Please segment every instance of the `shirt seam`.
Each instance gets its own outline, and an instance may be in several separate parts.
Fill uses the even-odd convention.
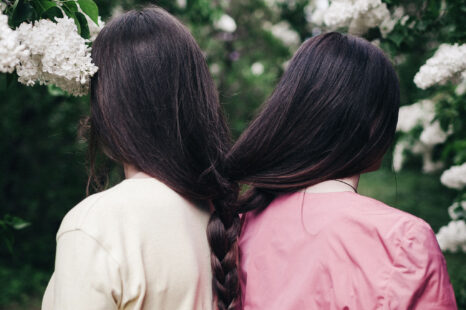
[[[63,231],[57,233],[56,240],[56,241],[65,233],[75,230],[80,230],[84,231],[83,228],[84,223],[87,218],[89,213],[102,198],[109,194],[110,191],[122,183],[122,181],[114,186],[104,191],[94,194],[99,196],[95,198],[95,200],[91,202],[87,209],[84,213],[80,219],[78,219],[74,225],[70,225],[73,227]],[[86,199],[90,198],[90,196],[86,198]]]
[[[57,243],[61,237],[66,234],[68,234],[74,232],[80,232],[91,239],[92,240],[97,244],[99,248],[101,248],[112,261],[116,264],[118,272],[118,276],[120,281],[120,300],[118,301],[117,308],[120,309],[121,307],[122,302],[123,298],[123,280],[122,275],[121,264],[110,252],[98,239],[89,233],[80,228],[74,228],[76,229],[72,229],[62,232],[57,238]]]
[[[393,257],[393,265],[391,269],[387,278],[385,287],[383,291],[382,298],[383,296],[382,308],[385,306],[388,301],[387,295],[389,287],[390,280],[391,280],[396,268],[393,267],[394,266],[396,266],[400,253],[402,249],[402,242],[401,238],[397,237],[398,245],[395,255]],[[391,233],[397,229],[399,229],[402,224],[403,220],[400,220],[390,233]]]
[[[80,232],[87,236],[91,239],[111,258],[117,265],[117,266],[120,271],[121,264],[101,242],[94,236],[87,232],[81,228],[73,228],[75,229],[70,229],[61,233],[57,238],[57,243],[62,236],[63,238],[63,235],[68,234],[74,232]]]
[[[119,183],[113,187],[110,188],[103,192],[98,193],[99,197],[92,203],[91,204],[88,209],[85,213],[82,218],[76,226],[78,226],[75,228],[80,228],[83,224],[85,220],[86,220],[89,213],[102,198],[109,194],[110,191],[114,188],[122,183],[121,181],[120,183]]]
[[[411,224],[411,225],[408,229],[406,234],[402,237],[404,237],[408,238],[411,234],[414,229],[418,232],[422,232],[421,231],[425,233],[424,228],[421,227],[421,225],[429,225],[423,222],[415,221],[409,224]],[[396,268],[392,267],[388,277],[387,278],[386,286],[385,287],[382,295],[383,297],[383,301],[382,306],[386,305],[386,304],[388,300],[387,295],[389,287],[390,280],[391,280]],[[398,242],[398,246],[395,256],[394,254],[393,266],[396,266],[396,264],[403,246],[403,239],[406,239],[404,238],[398,238],[399,244]],[[402,223],[398,224],[400,225],[395,225],[398,229]],[[434,254],[437,256],[442,256],[437,253]],[[401,223],[404,220],[400,220]],[[395,228],[391,231],[393,231],[397,228]],[[428,254],[432,256],[432,253]]]

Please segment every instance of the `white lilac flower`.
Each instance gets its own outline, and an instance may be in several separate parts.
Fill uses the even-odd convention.
[[[466,224],[464,220],[458,220],[456,221],[452,221],[446,226],[441,227],[439,231],[436,236],[440,247],[443,251],[457,252],[460,248],[463,252],[466,252]]]
[[[405,150],[409,147],[406,141],[401,141],[396,144],[396,145],[394,149],[393,156],[393,168],[395,172],[399,172],[402,168],[405,158],[404,154]]]
[[[366,13],[371,10],[381,5],[381,0],[355,0],[357,1],[353,1],[354,8],[359,12],[364,13]]]
[[[451,131],[445,132],[440,126],[439,121],[433,121],[435,116],[435,106],[433,101],[429,100],[422,100],[411,105],[401,107],[398,118],[397,131],[408,133],[416,127],[421,126],[422,130],[419,140],[414,143],[401,142],[396,145],[393,155],[393,167],[395,171],[400,171],[403,165],[405,151],[409,151],[415,154],[421,155],[423,164],[422,167],[423,172],[430,173],[438,170],[443,167],[443,163],[439,161],[434,161],[432,157],[432,153],[435,145],[445,142]]]
[[[434,122],[427,124],[424,128],[420,136],[420,141],[425,144],[428,145],[433,146],[439,144],[444,143],[449,135],[451,134],[452,130],[450,130],[446,132],[441,128],[440,123],[439,121],[434,121]]]
[[[256,62],[252,64],[251,68],[251,72],[255,75],[261,75],[264,71],[264,66],[263,64],[259,62]]]
[[[97,67],[91,61],[90,48],[86,45],[89,41],[84,39],[78,34],[76,25],[72,19],[65,17],[63,18],[57,18],[57,23],[45,19],[38,21],[33,24],[25,23],[21,24],[16,31],[18,35],[18,40],[28,48],[30,55],[26,57],[21,57],[20,62],[16,67],[16,71],[19,77],[18,81],[22,83],[30,86],[36,83],[43,84],[53,84],[73,95],[83,95],[87,93],[90,77],[97,71]]]
[[[98,24],[97,24],[93,21],[86,15],[85,14],[88,23],[90,36],[90,41],[94,41],[99,33],[105,25],[105,21],[104,23],[100,16],[98,18]]]
[[[460,96],[466,93],[466,71],[463,71],[461,81],[455,89],[455,91],[456,95]]]
[[[176,0],[176,2],[178,6],[179,7],[183,9],[186,8],[187,4],[187,0]]]
[[[453,166],[443,172],[441,176],[441,183],[447,187],[460,190],[466,187],[466,163],[463,164],[458,166]]]
[[[224,14],[214,23],[214,27],[219,30],[230,33],[233,33],[235,30],[236,32],[237,26],[235,21],[233,18],[226,14]]]
[[[214,64],[210,65],[210,70],[213,75],[216,75],[220,73],[221,69],[219,64],[217,63],[212,63]]]
[[[348,26],[356,13],[356,11],[351,1],[333,1],[323,14],[323,18],[324,24],[328,27],[332,28],[337,28],[341,27]]]
[[[364,11],[360,10],[356,7],[357,12],[359,12],[352,20],[348,28],[348,32],[356,35],[362,35],[368,31],[369,29],[380,25],[384,23],[384,21],[391,20],[390,16],[390,12],[387,7],[385,3],[380,3],[377,5],[373,4],[369,6],[365,6],[369,8]],[[382,34],[386,32],[381,30]],[[396,25],[396,20],[394,22]],[[392,28],[391,27],[390,32]]]
[[[110,20],[121,15],[125,13],[125,11],[121,5],[117,5],[112,9],[111,14]]]
[[[417,154],[422,156],[423,164],[422,171],[425,173],[430,173],[438,170],[442,168],[443,168],[443,163],[439,161],[438,162],[434,162],[432,158],[433,146],[431,145],[427,145],[425,144],[420,141],[416,141],[415,143],[408,146],[407,149],[411,151],[413,154]]]
[[[466,211],[466,200],[462,201],[453,203],[448,209],[448,212],[452,220],[456,220],[460,218],[458,217],[465,217]]]
[[[415,76],[414,81],[417,86],[422,89],[425,89],[436,84],[442,84],[449,80],[466,71],[466,44],[461,45],[457,44],[450,45],[448,44],[441,44],[433,56],[427,60],[425,65],[423,65]]]
[[[371,41],[370,42],[370,43],[380,48],[381,43],[380,40],[381,39],[375,39]]]
[[[290,64],[290,60],[291,62],[290,58],[289,60],[284,61],[281,66],[284,71],[286,71],[288,68]]]
[[[323,18],[325,13],[329,6],[330,5],[328,0],[317,0],[315,1],[311,1],[306,5],[304,9],[305,17],[307,22],[311,22],[318,25],[322,25],[323,23]]]
[[[379,26],[379,31],[380,29],[381,34],[384,38],[393,30],[395,26],[398,22],[399,21],[401,25],[405,25],[406,21],[409,19],[409,15],[404,15],[404,11],[403,7],[396,7],[391,14],[387,15],[385,11],[386,7],[386,5],[383,13],[381,12],[384,16],[383,15],[382,21]]]
[[[266,23],[264,26],[265,29],[269,30],[272,34],[274,36],[283,42],[283,44],[287,45],[288,46],[296,46],[300,44],[301,40],[299,34],[295,31],[294,31],[289,23],[285,21],[273,25]]]
[[[435,145],[446,142],[447,137],[452,133],[452,129],[446,132],[441,128],[439,121],[435,120],[435,109],[434,102],[430,100],[423,100],[408,106],[401,106],[399,113],[399,117],[397,127],[397,131],[408,133],[419,125],[422,129],[419,140],[414,143],[409,144],[405,142],[396,146],[393,155],[393,166],[396,172],[402,168],[404,158],[403,155],[405,151],[410,151],[414,154],[418,154],[422,156],[423,162],[423,172],[430,173],[438,170],[443,167],[443,163],[439,161],[434,161],[432,157],[432,153]]]
[[[395,25],[405,12],[400,8],[395,9],[392,15],[386,5],[380,0],[334,0],[330,2],[325,0],[322,0],[317,3],[311,3],[305,8],[306,20],[320,26],[324,26],[332,31],[341,27],[348,27],[348,32],[357,35],[363,35],[368,29],[379,26],[381,32],[384,37],[393,29]]]
[[[417,126],[420,125],[422,126],[430,123],[435,116],[435,109],[434,102],[430,100],[422,100],[410,105],[400,107],[398,120],[397,127],[397,131],[405,132],[406,133],[410,131]]]
[[[399,117],[397,127],[397,131],[399,131],[407,133],[417,126],[422,126],[423,130],[420,137],[421,142],[426,145],[432,146],[446,142],[447,137],[452,133],[452,129],[446,132],[441,128],[439,121],[434,121],[435,113],[435,109],[434,102],[430,100],[423,100],[411,105],[401,107],[399,111]]]
[[[264,0],[264,3],[271,9],[275,11],[277,11],[278,10],[280,5],[285,3],[289,5],[287,6],[294,7],[296,6],[296,0]]]
[[[425,173],[430,173],[435,172],[443,168],[444,167],[444,163],[440,161],[433,161],[432,156],[433,148],[431,148],[427,147],[425,151],[420,155],[422,155],[423,163],[422,171]]]
[[[9,27],[8,22],[8,16],[0,13],[0,72],[6,73],[10,73],[14,71],[15,67],[19,64],[19,57],[27,57],[28,52],[24,45],[21,45],[19,42],[17,33]]]

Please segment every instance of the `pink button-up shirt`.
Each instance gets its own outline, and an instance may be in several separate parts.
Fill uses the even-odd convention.
[[[243,306],[245,310],[265,309],[269,310],[314,309],[414,309],[429,310],[456,309],[455,297],[447,271],[445,261],[430,226],[419,218],[388,206],[376,200],[350,192],[312,193],[297,192],[279,197],[260,213],[249,213],[245,216],[240,240],[241,280]]]

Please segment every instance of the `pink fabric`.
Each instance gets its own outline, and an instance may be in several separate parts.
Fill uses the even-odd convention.
[[[243,310],[264,309],[271,310],[316,309],[457,309],[454,295],[447,271],[445,261],[430,226],[419,218],[388,206],[376,200],[350,192],[328,193],[307,193],[299,192],[278,198],[260,214],[246,214],[240,241],[240,254],[241,266],[240,275],[243,294]]]

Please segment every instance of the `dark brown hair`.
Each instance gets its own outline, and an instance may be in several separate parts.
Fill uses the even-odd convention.
[[[393,140],[397,121],[399,105],[399,90],[398,79],[391,63],[379,48],[360,38],[332,32],[314,37],[304,42],[291,61],[288,68],[260,113],[241,136],[228,155],[228,170],[231,179],[250,185],[250,189],[241,201],[241,212],[265,208],[278,194],[285,192],[293,192],[325,180],[352,176],[371,169],[378,164]]]
[[[201,50],[187,29],[175,18],[160,8],[153,7],[128,12],[114,19],[104,27],[93,44],[92,57],[99,70],[91,82],[90,153],[91,172],[93,171],[96,149],[102,149],[108,157],[119,163],[130,164],[163,182],[179,194],[192,201],[211,201],[215,209],[210,220],[207,233],[212,252],[213,287],[218,309],[233,309],[239,301],[239,286],[236,266],[237,256],[236,242],[239,226],[239,218],[230,206],[237,198],[237,185],[224,177],[224,158],[231,145],[229,132],[220,107],[216,90]]]

